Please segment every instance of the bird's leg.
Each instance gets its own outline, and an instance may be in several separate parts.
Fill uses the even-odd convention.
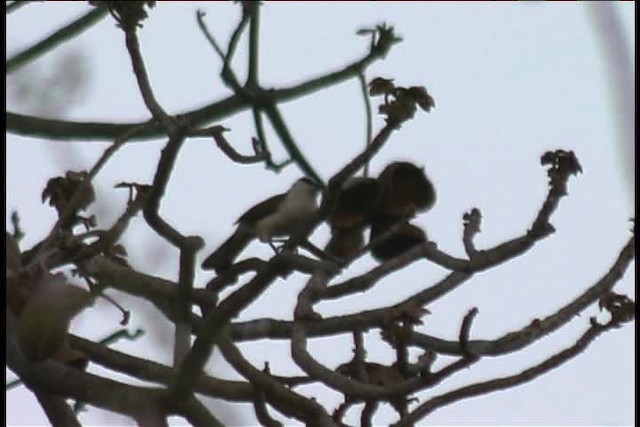
[[[313,255],[322,260],[335,262],[339,265],[343,265],[345,261],[319,248],[307,239],[307,240],[301,243],[300,246],[308,251]]]
[[[283,237],[279,238],[272,238],[267,242],[274,251],[277,254],[281,252],[283,247],[286,243],[288,241],[288,237]],[[297,248],[295,248],[294,252],[297,253]]]
[[[268,241],[269,246],[274,250],[275,254],[278,254],[279,252],[279,248],[274,244],[274,240],[272,239]]]
[[[281,252],[282,248],[288,239],[288,238],[284,237],[286,238],[273,238],[269,239],[268,243],[273,250],[277,254]]]

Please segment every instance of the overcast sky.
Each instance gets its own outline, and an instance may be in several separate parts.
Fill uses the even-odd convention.
[[[442,3],[410,2],[283,3],[266,4],[261,15],[261,81],[265,87],[289,85],[338,68],[366,52],[369,40],[355,35],[355,30],[387,21],[405,40],[367,71],[367,77],[386,76],[401,85],[424,85],[436,100],[436,109],[429,114],[421,113],[395,133],[370,168],[375,175],[390,161],[401,159],[423,165],[439,194],[433,210],[415,220],[443,250],[462,257],[462,213],[475,206],[482,210],[483,224],[476,241],[481,249],[525,233],[545,197],[547,179],[538,157],[548,149],[574,149],[585,172],[569,181],[569,193],[551,220],[557,232],[516,260],[483,273],[432,305],[421,331],[441,338],[455,339],[463,315],[475,305],[480,311],[472,330],[473,339],[492,339],[552,313],[599,279],[611,265],[627,240],[634,205],[632,159],[633,130],[623,107],[636,91],[630,78],[624,90],[613,83],[605,35],[596,18],[607,11],[581,2]],[[634,413],[634,323],[600,337],[582,355],[541,378],[515,389],[463,401],[439,410],[428,418],[429,425],[499,425],[513,424],[632,425]],[[207,243],[200,260],[228,236],[231,224],[251,205],[290,186],[302,173],[293,165],[277,175],[259,165],[241,166],[231,163],[209,140],[197,139],[184,145],[161,211],[182,233],[203,235]],[[224,3],[160,2],[140,30],[141,48],[157,98],[169,113],[183,113],[230,94],[219,81],[220,61],[199,31],[195,19],[196,8],[205,9],[211,30],[224,46],[238,19],[238,7]],[[34,76],[55,73],[60,55],[77,59],[87,74],[83,90],[63,116],[68,119],[100,121],[131,121],[149,118],[136,86],[121,32],[108,17],[85,34],[29,67]],[[104,142],[53,142],[7,134],[7,225],[11,209],[18,209],[27,234],[20,247],[25,250],[44,237],[55,220],[55,211],[39,201],[45,181],[70,169],[89,169],[108,144]],[[365,115],[359,85],[355,79],[315,95],[283,105],[282,111],[298,144],[325,180],[364,147]],[[516,373],[571,345],[588,326],[588,317],[598,312],[593,306],[565,328],[516,354],[481,361],[479,366],[455,376],[433,391],[418,395],[421,400],[471,382]],[[93,210],[106,228],[122,210],[127,196],[110,189],[119,181],[151,182],[163,140],[156,140],[123,147],[96,179],[100,193]],[[447,272],[424,261],[387,278],[366,294],[317,306],[325,316],[390,305],[441,279]],[[35,3],[7,17],[7,52],[11,55],[88,10],[86,3]],[[175,280],[179,255],[137,218],[124,241],[133,267]],[[274,283],[262,299],[240,316],[242,320],[269,316],[291,320],[295,298],[305,280],[302,276]],[[149,327],[159,315],[135,310],[130,328],[143,327],[150,331],[141,341],[119,343],[116,348],[170,364],[171,354],[156,349],[170,340],[171,329]],[[248,359],[260,367],[268,360],[274,374],[298,374],[285,344],[261,341],[242,346]],[[118,313],[101,302],[74,321],[74,333],[97,340],[118,327]],[[47,423],[32,394],[22,387],[7,393],[7,423],[11,425]],[[312,341],[313,355],[331,368],[350,359],[352,342],[347,337]],[[232,130],[227,135],[240,152],[248,153],[254,130],[250,114],[244,113],[220,123]],[[634,3],[608,3],[620,23],[630,65],[634,63]],[[369,360],[391,364],[394,352],[373,332],[367,336]],[[79,418],[85,424],[132,424],[129,420],[92,408]],[[312,387],[301,389],[333,408],[343,399],[337,394]],[[614,290],[634,298],[635,274],[630,270]],[[226,423],[249,425],[256,423],[246,414],[219,413]],[[9,92],[8,110],[34,113],[38,106],[21,104]],[[386,406],[374,420],[382,426],[396,419],[395,412]],[[275,136],[270,133],[269,145],[276,159],[287,158]],[[364,258],[342,277],[370,269],[376,263]],[[230,376],[217,357],[207,372]],[[237,51],[235,68],[243,76],[245,49]],[[323,226],[314,235],[314,241],[322,246],[329,236]],[[139,307],[129,296],[112,292],[122,303]],[[252,253],[269,255],[269,249],[254,243]],[[356,425],[360,411],[351,411],[347,421]],[[212,275],[199,271],[198,282],[204,284]],[[381,117],[375,117],[374,131],[384,125]],[[16,80],[11,77],[7,89],[15,88]],[[625,68],[623,76],[633,76],[633,70]]]

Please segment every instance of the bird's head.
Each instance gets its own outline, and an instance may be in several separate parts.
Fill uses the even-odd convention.
[[[308,177],[304,177],[297,180],[293,185],[291,190],[297,192],[305,192],[305,193],[317,195],[320,190],[322,189],[321,185],[312,179]]]

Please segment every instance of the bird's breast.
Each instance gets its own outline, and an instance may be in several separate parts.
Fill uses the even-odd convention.
[[[277,211],[255,224],[256,234],[262,242],[268,242],[274,237],[280,237],[289,235],[292,233],[312,215],[317,208],[315,204],[311,204],[307,202],[300,202],[288,201],[287,203],[283,203]]]

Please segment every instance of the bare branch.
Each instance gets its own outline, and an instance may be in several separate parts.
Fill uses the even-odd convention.
[[[473,358],[477,356],[472,353],[469,347],[469,337],[472,324],[475,317],[478,313],[478,308],[474,307],[466,314],[463,320],[460,331],[459,336],[460,345],[463,355],[468,358]]]
[[[250,364],[242,355],[238,348],[225,336],[221,336],[219,342],[221,352],[228,362],[239,372],[264,392],[265,398],[276,408],[283,413],[296,418],[309,424],[320,426],[334,426],[329,416],[321,406],[313,400],[301,396],[285,387],[265,373],[261,372]]]
[[[87,141],[103,139],[113,139],[131,127],[144,124],[148,122],[119,124],[94,122],[75,122],[47,119],[6,111],[6,130],[13,133],[57,140],[82,140]],[[271,101],[277,103],[289,101],[314,93],[319,90],[333,86],[356,76],[376,60],[383,58],[386,53],[385,49],[372,49],[365,56],[338,70],[290,87],[270,90],[260,95]],[[219,121],[252,106],[251,100],[235,94],[195,110],[180,114],[180,118],[194,126]],[[163,128],[156,124],[148,131],[136,136],[136,140],[141,140],[154,138],[164,134]]]
[[[52,425],[56,425],[74,427],[82,427],[73,411],[62,397],[52,395],[48,393],[36,391],[34,393],[39,402]]]
[[[91,361],[111,370],[123,373],[144,381],[149,381],[169,386],[178,373],[177,369],[159,363],[129,355],[74,335],[70,335],[70,343],[72,347],[88,355]],[[247,382],[239,381],[224,380],[209,376],[203,375],[194,383],[194,391],[209,396],[234,401],[251,401],[255,388]]]
[[[252,258],[248,258],[238,262],[229,267],[223,274],[215,277],[206,284],[206,289],[216,294],[217,294],[225,288],[235,283],[239,275],[252,271],[256,272],[265,266],[266,262],[262,259],[253,257]]]
[[[393,425],[398,427],[409,425],[418,421],[439,408],[459,400],[513,387],[532,380],[543,374],[556,368],[585,350],[600,334],[616,326],[611,324],[603,325],[594,324],[582,335],[574,345],[552,356],[546,360],[518,374],[466,386],[432,398],[416,408],[403,420]]]
[[[211,354],[214,345],[218,339],[221,331],[225,328],[230,319],[234,317],[243,309],[257,298],[282,272],[282,267],[279,256],[277,255],[260,269],[252,280],[234,292],[217,305],[206,317],[191,349],[185,358],[180,368],[180,373],[176,381],[172,386],[172,393],[179,398],[185,396],[192,385],[201,374],[204,366]]]
[[[204,21],[204,17],[206,14],[203,10],[199,9],[196,12],[196,19],[198,23],[200,29],[203,33],[205,37],[210,44],[223,62],[225,59],[225,54],[222,50],[220,46],[210,32],[206,25]]]
[[[365,383],[369,382],[369,380],[365,365],[366,355],[366,350],[364,347],[364,339],[362,331],[358,329],[354,329],[353,333],[354,347],[354,361],[355,365],[356,377],[359,381]]]
[[[471,352],[478,356],[497,356],[516,351],[525,347],[563,326],[573,319],[582,311],[597,301],[603,295],[610,291],[621,279],[635,257],[634,239],[632,236],[622,249],[618,257],[604,276],[572,301],[551,315],[540,319],[536,319],[524,328],[508,333],[501,337],[492,341],[480,340],[469,341],[468,347]],[[414,332],[411,340],[414,345],[432,349],[438,352],[448,354],[462,354],[460,343],[442,340]]]
[[[474,257],[477,252],[473,240],[476,234],[480,232],[481,218],[481,213],[479,209],[473,208],[468,212],[463,215],[464,228],[463,235],[463,242],[466,252],[470,259]]]
[[[177,411],[189,422],[191,426],[198,427],[222,427],[225,425],[217,419],[204,404],[203,404],[194,397],[192,397],[183,402],[178,402],[175,409]]]
[[[29,362],[23,355],[15,336],[16,321],[8,307],[6,313],[6,346],[7,366],[21,378],[27,387],[38,392],[50,393],[75,399],[105,409],[125,414],[137,419],[149,411],[159,410],[162,390],[129,385],[83,372],[49,360],[39,363]]]
[[[283,424],[273,419],[270,415],[267,408],[265,401],[265,396],[264,391],[258,390],[255,395],[253,400],[254,410],[257,418],[261,425],[268,427],[282,427]],[[269,363],[265,363],[265,367],[263,370],[264,374],[270,375]]]
[[[371,142],[373,137],[371,104],[369,96],[366,78],[363,71],[363,73],[358,74],[358,76],[365,106],[366,127],[365,138],[365,148],[368,147]],[[369,173],[369,162],[366,162],[363,169],[363,176],[367,177]]]
[[[254,137],[252,141],[252,145],[255,155],[249,156],[242,155],[236,151],[228,141],[224,138],[223,133],[229,129],[217,125],[208,128],[191,130],[186,134],[189,136],[212,136],[216,144],[229,159],[237,163],[244,164],[249,164],[256,163],[270,159],[270,153],[267,151],[263,151],[263,145]]]
[[[175,119],[169,116],[160,105],[156,99],[151,87],[143,58],[140,52],[140,48],[135,26],[122,26],[125,33],[125,38],[127,49],[129,53],[133,70],[136,77],[141,94],[146,105],[153,117],[168,133],[172,134],[176,129]]]
[[[249,88],[254,88],[258,86],[259,58],[259,45],[260,35],[259,31],[260,17],[260,2],[250,2],[242,5],[243,9],[243,16],[246,15],[250,17],[249,42],[248,65],[248,71],[246,84],[245,86]]]
[[[106,15],[108,11],[106,7],[98,7],[85,14],[71,23],[60,29],[36,44],[14,55],[6,61],[6,75],[11,73],[51,51],[61,44],[67,41],[72,40],[80,34],[98,22]],[[27,4],[27,1],[16,1],[7,7],[7,13],[10,12],[10,6],[14,6],[14,10],[19,5]]]

